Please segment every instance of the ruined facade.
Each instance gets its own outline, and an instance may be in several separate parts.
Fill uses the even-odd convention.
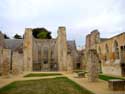
[[[78,64],[77,59],[78,54],[77,51],[75,41],[67,41],[66,36],[66,28],[64,27],[59,27],[57,33],[58,31],[58,35],[57,38],[53,39],[35,39],[32,33],[33,28],[26,28],[25,31],[24,38],[22,39],[4,39],[3,35],[4,34],[0,33],[0,71],[2,74],[3,76],[4,74],[6,75],[10,73],[14,74],[14,75],[22,73],[24,71],[67,71],[71,72],[74,68],[75,69]]]
[[[124,32],[115,36],[114,36],[110,38],[100,38],[100,34],[98,30],[95,30],[93,31],[89,34],[86,36],[86,46],[85,50],[88,51],[90,49],[95,49],[97,52],[99,56],[100,71],[101,71],[105,74],[109,74],[116,75],[125,76],[125,34]]]

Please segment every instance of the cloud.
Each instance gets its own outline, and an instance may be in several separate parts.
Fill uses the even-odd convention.
[[[52,34],[55,38],[57,34],[57,30],[58,26],[62,25],[67,27],[67,35],[69,40],[74,39],[72,40],[76,40],[78,46],[79,45],[84,45],[85,41],[85,38],[86,34],[90,33],[93,29],[99,29],[102,37],[113,36],[111,35],[117,34],[124,31],[125,30],[124,26],[125,22],[124,18],[125,16],[125,10],[124,6],[125,2],[124,0],[0,0],[0,12],[1,10],[0,17],[0,29],[11,36],[16,33],[23,34],[24,32],[24,28],[27,27],[33,27],[31,28],[38,27],[45,27],[49,30],[52,31]]]

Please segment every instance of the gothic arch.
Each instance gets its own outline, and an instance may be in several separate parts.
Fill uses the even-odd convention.
[[[105,52],[106,56],[106,60],[110,59],[109,58],[109,48],[107,44],[105,46],[105,50],[106,54]]]
[[[113,48],[114,50],[116,60],[117,59],[119,59],[119,46],[117,41],[115,39]]]

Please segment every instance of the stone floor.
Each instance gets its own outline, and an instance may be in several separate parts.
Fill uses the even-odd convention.
[[[93,92],[96,94],[125,94],[125,92],[123,91],[119,92],[121,91],[117,92],[115,90],[115,92],[108,89],[108,83],[106,81],[100,80],[97,82],[91,83],[93,82],[89,82],[87,78],[78,78],[74,77],[74,74],[66,73],[63,72],[62,74],[65,74],[63,75],[74,81],[80,85]],[[24,74],[16,76],[10,77],[9,79],[5,78],[0,78],[0,88],[14,81],[21,80],[25,80],[40,79],[51,78],[58,77],[62,77],[60,76],[55,76],[41,77],[30,77],[24,78],[23,76],[27,74],[30,74],[28,73],[24,73]]]

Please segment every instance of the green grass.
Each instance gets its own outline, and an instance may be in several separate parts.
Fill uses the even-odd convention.
[[[71,80],[65,77],[56,77],[58,78],[45,79],[35,80],[21,81],[17,81],[10,84],[0,89],[0,94],[93,94],[93,93],[84,88],[83,88]]]
[[[124,78],[115,77],[104,75],[100,74],[99,77],[99,79],[107,81],[113,79],[120,79],[125,80]]]
[[[60,73],[30,73],[30,74],[23,76],[26,77],[38,77],[51,76],[58,76],[63,74]]]

